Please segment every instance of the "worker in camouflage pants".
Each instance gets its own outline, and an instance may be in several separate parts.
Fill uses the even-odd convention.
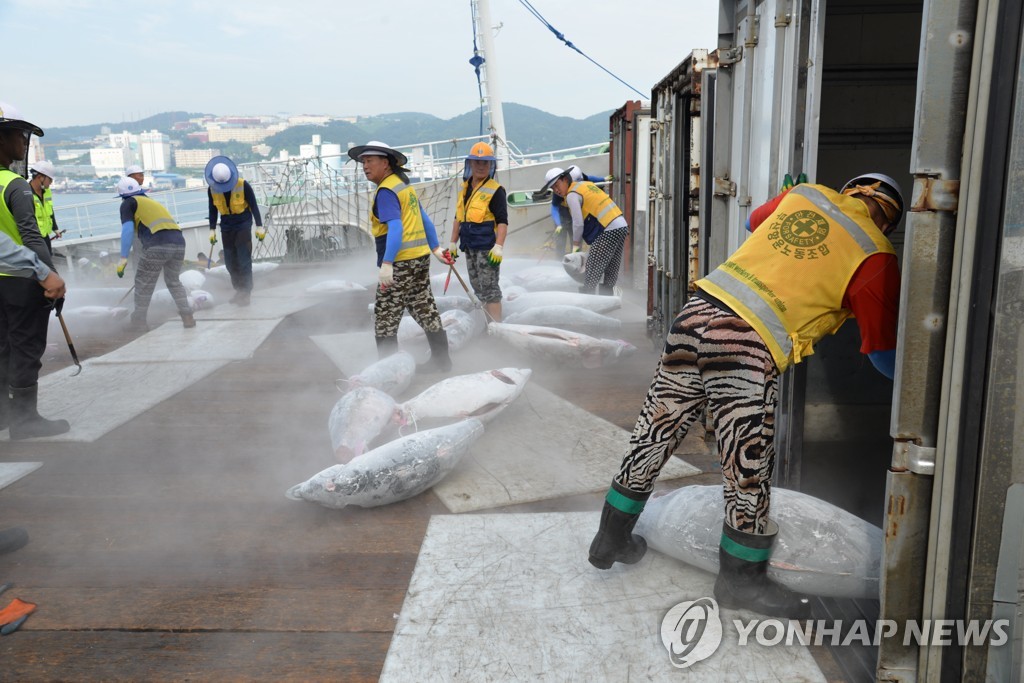
[[[371,232],[375,239],[379,281],[374,309],[376,342],[379,356],[383,357],[398,350],[397,334],[402,312],[407,309],[418,324],[424,329],[431,351],[430,369],[448,372],[451,368],[447,336],[442,326],[430,286],[429,274],[430,254],[449,267],[455,261],[440,248],[434,226],[408,181],[405,155],[383,143],[371,141],[367,144],[351,148],[348,153],[352,159],[361,162],[366,179],[378,186],[372,199]]]

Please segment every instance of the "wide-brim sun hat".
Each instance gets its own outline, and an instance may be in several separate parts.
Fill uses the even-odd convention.
[[[205,168],[204,172],[205,180],[212,191],[218,193],[227,193],[235,188],[239,176],[237,167],[231,159],[221,154],[210,159]]]
[[[408,162],[407,157],[399,151],[392,148],[385,143],[380,141],[371,141],[366,144],[352,147],[348,150],[348,154],[352,160],[359,161],[361,156],[366,154],[389,157],[397,167],[404,167]]]
[[[537,193],[543,193],[548,191],[558,179],[569,175],[569,171],[555,167],[547,171],[545,175],[545,183]]]

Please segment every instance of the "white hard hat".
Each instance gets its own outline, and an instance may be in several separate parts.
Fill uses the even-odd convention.
[[[125,170],[125,175],[130,175],[144,173],[144,169],[139,165],[129,165]]]
[[[841,192],[857,185],[867,185],[876,182],[881,183],[877,191],[893,199],[898,205],[896,217],[892,222],[894,227],[899,223],[905,211],[905,204],[901,187],[894,179],[887,175],[875,172],[870,172],[855,177],[850,180],[842,187]]]
[[[134,178],[124,177],[117,184],[116,189],[118,196],[123,197],[131,196],[143,192],[139,184]]]
[[[211,170],[211,176],[217,183],[226,183],[231,179],[232,171],[230,167],[225,163],[216,163]]]
[[[14,106],[5,102],[0,102],[0,130],[10,128],[15,128],[27,131],[39,137],[43,137],[43,132],[41,128],[23,119],[19,110]]]
[[[54,166],[51,162],[44,160],[40,160],[35,162],[30,166],[30,170],[36,173],[49,177],[50,179],[54,179],[56,171]]]
[[[583,173],[581,169],[576,165],[572,165],[567,169],[573,182],[580,182],[583,178]]]

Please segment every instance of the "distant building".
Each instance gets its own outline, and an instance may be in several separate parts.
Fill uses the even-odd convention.
[[[293,126],[302,125],[325,125],[331,121],[331,117],[327,115],[304,115],[289,116],[287,120],[288,124]]]
[[[170,165],[171,158],[170,137],[156,130],[142,133],[138,136],[140,153],[143,168],[148,171],[165,171]]]
[[[171,173],[162,173],[158,172],[153,174],[153,189],[174,189],[186,187],[186,178],[177,174]]]
[[[60,161],[69,161],[81,158],[89,153],[89,149],[66,149],[62,148],[57,150],[57,159]]]
[[[95,169],[97,177],[120,177],[124,175],[124,171],[127,166],[136,162],[129,148],[121,147],[102,147],[89,150],[90,163]]]
[[[210,125],[207,129],[207,138],[209,142],[225,142],[234,141],[252,144],[261,142],[274,133],[267,128],[241,127],[221,127]]]
[[[221,154],[220,149],[209,148],[204,149],[179,149],[174,151],[175,166],[181,168],[204,168],[210,159]]]

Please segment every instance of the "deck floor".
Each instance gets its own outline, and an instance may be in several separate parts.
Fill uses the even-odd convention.
[[[349,320],[364,320],[369,293],[345,296],[286,317],[249,360],[231,363],[91,443],[0,443],[0,462],[42,461],[41,468],[0,491],[0,524],[26,527],[32,539],[27,547],[0,557],[0,580],[15,584],[3,597],[37,602],[38,609],[18,632],[0,639],[4,680],[259,681],[374,681],[379,678],[430,517],[451,514],[431,491],[386,508],[333,510],[284,498],[285,489],[322,469],[331,448],[326,419],[339,395],[333,381],[340,373],[309,337],[356,330]],[[640,323],[625,324],[622,336],[638,345],[639,353],[614,366],[594,372],[533,374],[532,381],[618,426],[631,430],[658,358]],[[604,497],[600,492],[487,511],[495,512],[597,511]],[[78,341],[79,355],[89,358],[117,347],[129,338],[115,335]],[[687,483],[717,483],[721,479],[710,458],[689,462],[704,471]],[[48,353],[44,373],[60,367],[65,349]]]

